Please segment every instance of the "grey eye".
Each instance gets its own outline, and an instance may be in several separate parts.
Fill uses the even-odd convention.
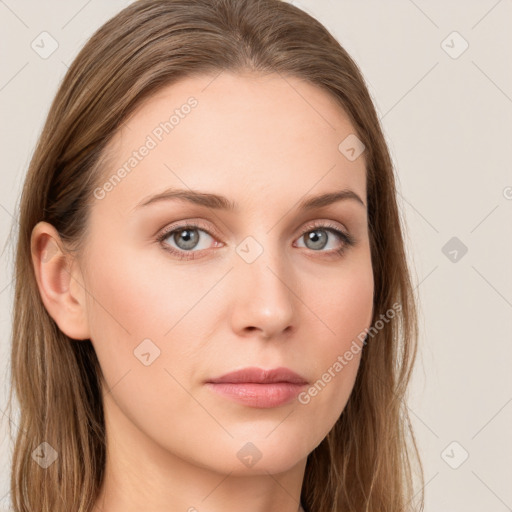
[[[173,239],[176,244],[180,249],[187,250],[193,249],[199,240],[199,235],[197,232],[198,230],[194,228],[188,228],[184,229],[181,229],[173,233]]]
[[[328,240],[327,231],[328,230],[317,228],[311,231],[302,236],[307,247],[314,250],[323,249],[326,245]]]

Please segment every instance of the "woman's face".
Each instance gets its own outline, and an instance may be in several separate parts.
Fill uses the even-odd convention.
[[[189,78],[167,87],[145,102],[125,123],[111,144],[112,158],[94,195],[86,249],[81,258],[89,333],[106,379],[105,404],[107,422],[115,432],[115,442],[131,442],[163,460],[176,456],[195,465],[221,472],[281,472],[299,464],[323,440],[342,412],[354,384],[360,357],[358,335],[372,323],[373,279],[367,223],[365,162],[349,119],[327,93],[301,80],[277,75],[237,75],[224,72],[218,75]],[[205,382],[246,367],[269,369],[285,367],[302,376],[308,384],[301,387],[281,385],[211,386]],[[347,190],[344,198],[301,207],[310,198]],[[152,199],[177,188],[185,192],[180,196]],[[350,236],[354,244],[346,242],[343,232]],[[199,193],[193,201],[184,196]],[[351,350],[351,361],[342,356]],[[222,390],[241,396],[223,395]]]

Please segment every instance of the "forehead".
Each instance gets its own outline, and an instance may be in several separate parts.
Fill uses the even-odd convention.
[[[366,193],[364,152],[358,159],[348,159],[343,151],[343,141],[355,136],[355,130],[344,111],[329,93],[299,78],[274,74],[234,74],[224,71],[219,74],[188,77],[163,88],[143,102],[125,121],[109,145],[112,156],[100,186],[110,181],[107,201],[102,201],[103,206],[115,199],[117,207],[127,212],[146,196],[171,186],[196,189],[236,196],[235,201],[250,204],[257,200],[267,202],[275,195],[296,200],[309,192],[318,193],[341,187],[352,188],[364,199]]]

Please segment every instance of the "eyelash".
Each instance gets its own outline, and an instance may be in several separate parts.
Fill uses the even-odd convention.
[[[191,260],[195,259],[195,253],[202,251],[192,251],[178,250],[164,243],[164,240],[174,233],[183,231],[189,229],[195,229],[203,231],[213,238],[216,238],[203,226],[195,222],[191,222],[180,226],[172,226],[168,228],[157,237],[157,241],[162,245],[164,249],[181,260]],[[318,222],[310,225],[302,233],[299,238],[310,232],[320,229],[333,233],[339,237],[343,243],[339,249],[334,249],[330,251],[326,251],[320,250],[318,251],[310,250],[314,252],[326,253],[328,256],[337,257],[341,257],[349,247],[355,246],[356,241],[353,236],[340,230],[334,225],[327,223]]]

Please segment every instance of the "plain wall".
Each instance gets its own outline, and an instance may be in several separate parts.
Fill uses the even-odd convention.
[[[412,384],[409,406],[424,462],[427,512],[459,512],[503,511],[512,509],[512,337],[512,175],[511,171],[512,123],[512,3],[508,1],[414,1],[299,0],[293,2],[323,22],[361,67],[381,119],[397,171],[400,203],[407,230],[408,250],[421,311],[420,355]],[[0,84],[1,134],[0,241],[3,247],[17,214],[16,208],[28,164],[54,94],[74,56],[96,29],[130,2],[121,0],[101,1],[0,1]],[[13,287],[12,250],[9,246],[2,254],[0,281],[0,361],[1,367],[0,410],[4,412],[9,384],[8,373]],[[0,429],[0,510],[7,508],[10,451],[4,415]],[[44,60],[30,46],[46,30],[59,44],[55,52]]]

